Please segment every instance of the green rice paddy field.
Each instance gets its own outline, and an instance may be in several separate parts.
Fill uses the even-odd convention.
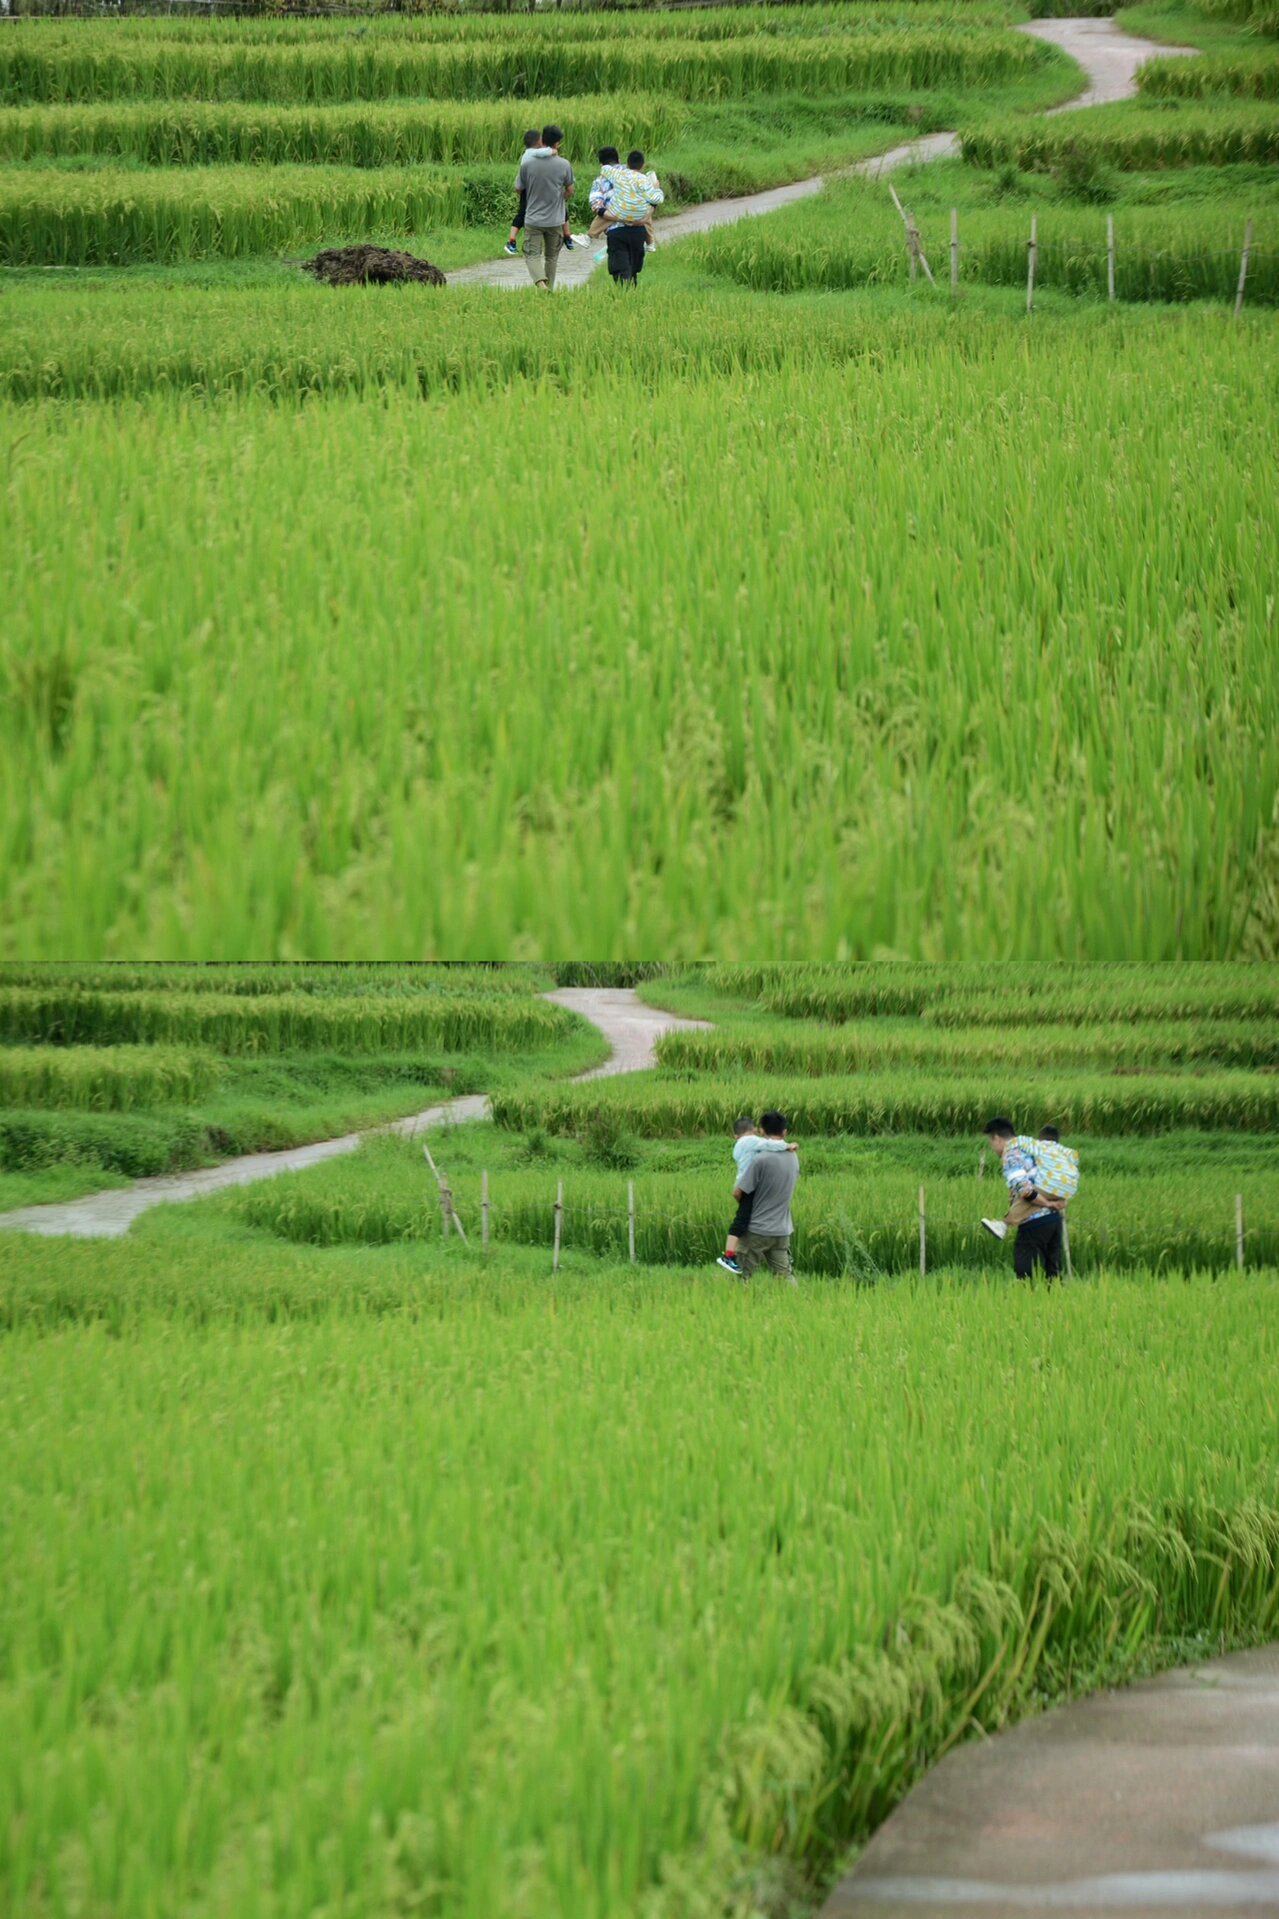
[[[710,967],[6,967],[0,986],[0,1206],[118,1183],[128,1140],[148,1125],[174,1166],[226,1156],[272,1113],[280,1141],[416,1108],[447,1090],[494,1087],[498,1119],[432,1135],[471,1240],[445,1239],[419,1146],[383,1138],[329,1165],[147,1215],[117,1241],[0,1238],[0,1906],[29,1915],[437,1915],[439,1919],[801,1919],[908,1786],[955,1740],[1136,1672],[1274,1635],[1279,1617],[1279,1169],[1271,1098],[1279,993],[1273,967],[744,966]],[[1071,1285],[1019,1288],[976,1217],[1002,1206],[979,1128],[1001,1106],[1031,1130],[1055,1117],[1082,1154]],[[711,1264],[730,1206],[732,1117],[781,1095],[801,1148],[797,1288],[733,1285]],[[655,1071],[564,1089],[563,1075],[599,1062],[599,1037],[538,996],[557,984],[629,984],[712,1028],[668,1036]],[[916,1202],[928,1192],[931,1265],[918,1277]],[[565,1186],[564,1252],[552,1272],[552,1200]],[[637,1264],[626,1256],[627,1182],[638,1195]],[[480,1173],[493,1200],[490,1245],[480,1245]],[[1245,1265],[1235,1266],[1235,1193],[1246,1207]]]
[[[1279,947],[1274,303],[1279,286],[1275,105],[1279,52],[1263,9],[1133,8],[1134,29],[1203,53],[1151,62],[1135,102],[1042,120],[1082,82],[1067,56],[1016,31],[1015,5],[844,5],[338,21],[17,19],[0,36],[0,455],[9,564],[0,645],[0,944],[19,957],[619,953],[1270,959]],[[846,181],[782,213],[658,250],[630,307],[602,278],[546,304],[486,287],[326,290],[290,264],[319,244],[377,238],[455,267],[498,252],[522,124],[554,113],[583,180],[602,137],[641,138],[678,207],[831,169],[932,129],[959,127],[964,157],[899,177],[943,286],[910,285],[900,223],[882,183]],[[1037,310],[1024,312],[1030,217],[1039,231]],[[1232,315],[1245,222],[1254,228],[1244,313]],[[960,292],[948,294],[950,208],[960,214]],[[1106,299],[1106,220],[1116,228],[1116,300]]]

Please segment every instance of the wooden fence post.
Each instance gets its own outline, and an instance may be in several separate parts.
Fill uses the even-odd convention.
[[[889,186],[890,194],[905,226],[910,259],[910,276],[913,281],[916,277],[917,264],[921,266],[930,284],[935,286],[935,280],[923,249],[918,230],[912,216],[904,209],[890,181]]]
[[[456,1211],[451,1190],[447,1180],[440,1172],[424,1140],[423,1145],[424,1155],[437,1183],[443,1219],[443,1238],[447,1241],[451,1227],[455,1228],[464,1245],[468,1243],[466,1234],[460,1218]]]
[[[1115,300],[1115,246],[1114,215],[1107,215],[1107,272],[1108,298],[1111,303]]]
[[[489,1176],[486,1169],[482,1174],[482,1193],[481,1198],[482,1220],[482,1249],[487,1250],[489,1244],[490,1228],[490,1213]]]
[[[920,1275],[922,1279],[926,1276],[926,1218],[925,1189],[922,1184],[919,1190],[919,1241]]]
[[[1026,309],[1028,314],[1034,311],[1034,291],[1037,256],[1037,215],[1032,215],[1030,238],[1028,248],[1027,292]]]
[[[1253,222],[1250,218],[1246,224],[1244,241],[1235,307],[1235,319],[1239,318],[1242,311],[1252,238]]]
[[[554,1228],[553,1273],[559,1270],[562,1232],[563,1206],[563,1180],[557,1181],[557,1195],[554,1212]]]
[[[956,294],[958,290],[959,258],[958,211],[955,207],[951,209],[950,265],[951,266],[950,281],[952,294]]]
[[[629,1258],[631,1263],[636,1263],[636,1217],[634,1181],[630,1180],[628,1184],[628,1238]]]
[[[1237,1194],[1235,1202],[1236,1220],[1236,1262],[1239,1270],[1243,1271],[1245,1262],[1244,1247],[1244,1228],[1243,1199],[1242,1194]]]

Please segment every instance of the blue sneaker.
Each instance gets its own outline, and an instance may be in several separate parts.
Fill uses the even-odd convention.
[[[504,247],[504,251],[507,255],[514,256],[518,256],[518,245],[508,240]]]
[[[717,1265],[728,1272],[737,1276],[741,1276],[741,1267],[735,1256],[729,1255],[722,1255],[717,1258]]]
[[[577,243],[574,240],[570,234],[564,237],[563,243],[565,250],[573,250]]]

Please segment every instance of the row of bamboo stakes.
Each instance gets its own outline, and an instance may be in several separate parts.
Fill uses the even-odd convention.
[[[469,1244],[448,1180],[437,1166],[427,1145],[423,1142],[423,1152],[436,1181],[442,1216],[442,1233],[446,1241],[454,1229],[465,1246]],[[559,1271],[563,1239],[564,1201],[564,1180],[557,1181],[554,1210],[552,1272]],[[486,1169],[481,1176],[481,1248],[487,1252],[490,1241],[491,1210],[488,1173]],[[926,1188],[921,1184],[918,1199],[919,1223],[919,1273],[924,1278],[927,1271]],[[1242,1271],[1245,1263],[1245,1231],[1242,1193],[1235,1196],[1235,1217],[1236,1265]],[[637,1263],[635,1183],[631,1179],[628,1183],[628,1250],[630,1263]],[[1073,1277],[1068,1224],[1063,1217],[1063,1248],[1067,1277]],[[979,1161],[979,1172],[984,1173],[985,1164],[983,1156]]]
[[[910,280],[915,281],[920,268],[932,286],[936,285],[913,215],[904,207],[890,182],[889,192],[905,226],[909,259]],[[1028,248],[1026,309],[1028,314],[1033,312],[1038,250],[1037,215],[1032,215]],[[1241,316],[1252,244],[1253,221],[1250,217],[1246,224],[1234,312],[1236,318]],[[958,208],[952,208],[950,223],[950,286],[952,294],[957,294],[959,283],[959,253]],[[1107,215],[1107,276],[1108,298],[1112,303],[1116,297],[1116,252],[1114,215]]]

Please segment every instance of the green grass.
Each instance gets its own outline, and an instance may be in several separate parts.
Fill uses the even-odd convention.
[[[1169,1635],[1200,1633],[1217,1645],[1274,1631],[1279,1492],[1270,1445],[1279,1298],[1273,1272],[1222,1285],[1107,1280],[1054,1297],[982,1283],[787,1294],[607,1271],[549,1281],[518,1258],[480,1269],[421,1249],[327,1253],[228,1243],[209,1272],[209,1243],[190,1216],[140,1244],[24,1248],[0,1281],[0,1465],[5,1477],[5,1661],[0,1676],[0,1878],[7,1904],[42,1919],[76,1896],[105,1909],[204,1914],[381,1913],[428,1898],[439,1915],[687,1914],[691,1896],[719,1912],[766,1888],[775,1907],[819,1893],[835,1864],[954,1737],[1143,1664]]]

